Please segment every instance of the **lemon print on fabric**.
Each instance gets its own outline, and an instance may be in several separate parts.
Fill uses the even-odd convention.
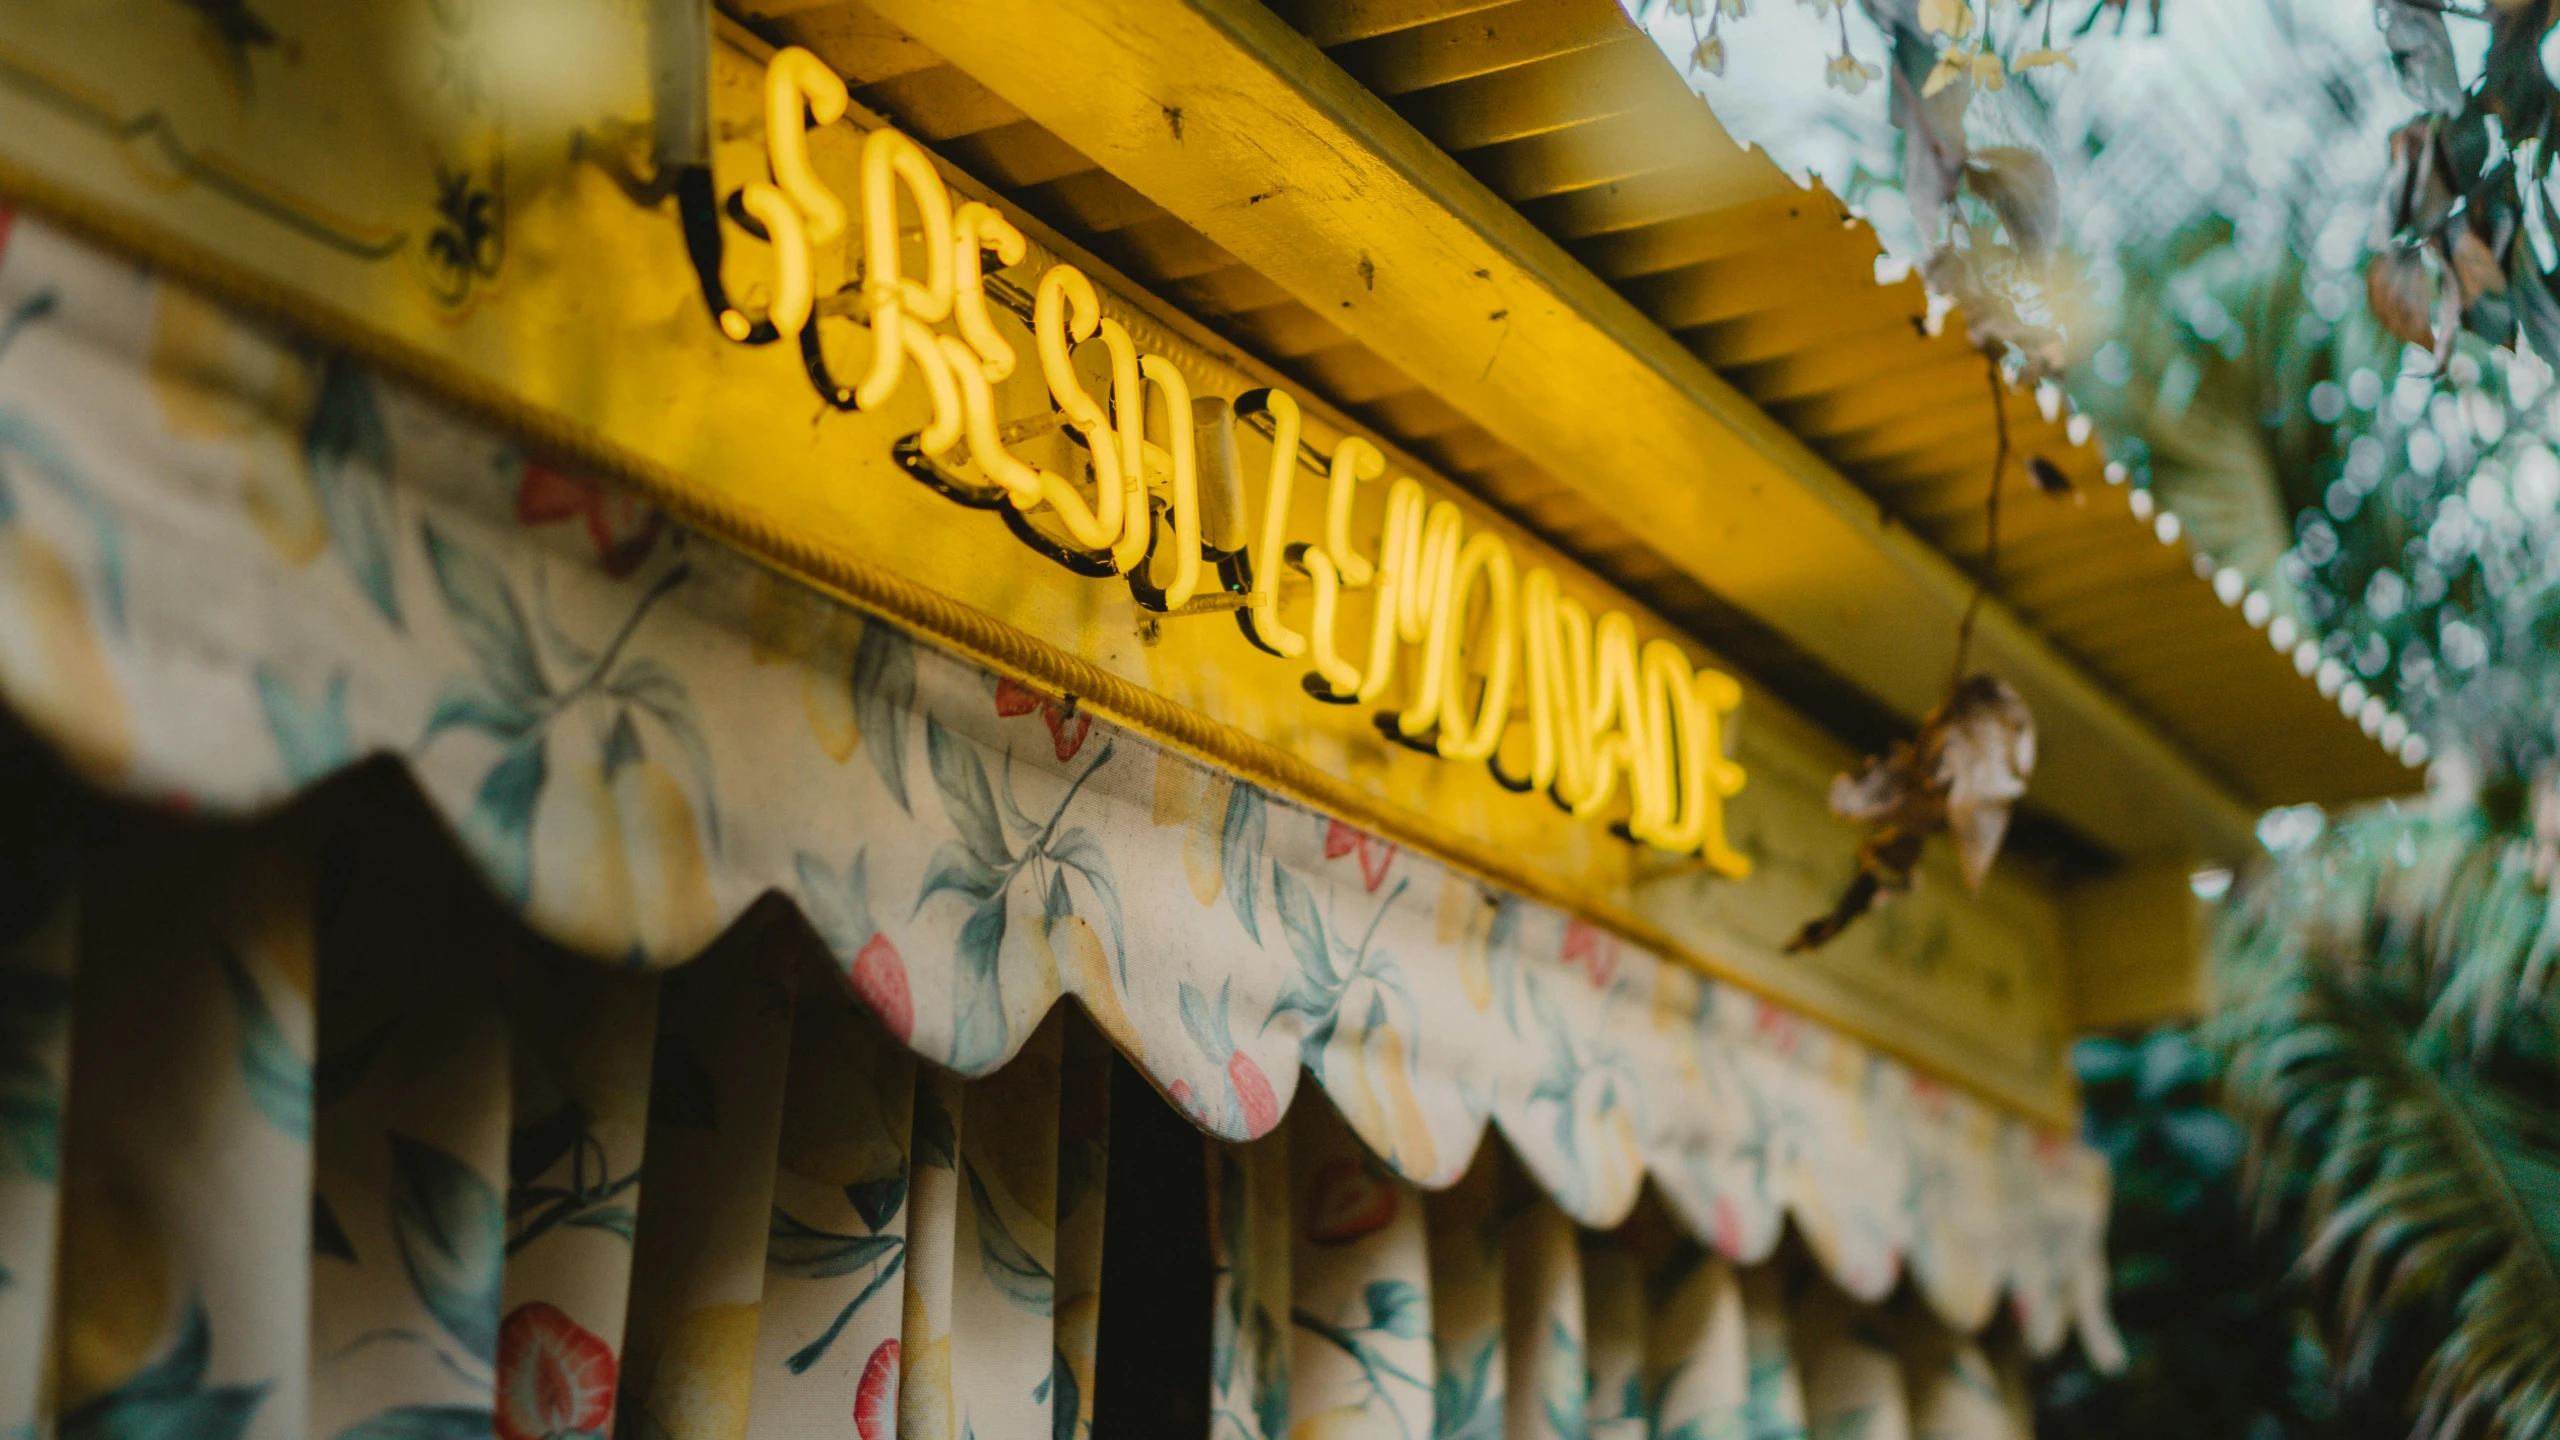
[[[953,1440],[953,1401],[950,1362],[951,1337],[947,1334],[913,1349],[899,1386],[898,1440]],[[910,1305],[908,1330],[914,1331],[915,1309]]]
[[[1357,1133],[1377,1152],[1390,1155],[1406,1174],[1425,1177],[1437,1171],[1438,1151],[1415,1090],[1417,1058],[1405,1037],[1419,1029],[1419,1012],[1402,967],[1376,943],[1378,919],[1398,903],[1411,881],[1398,878],[1383,896],[1363,896],[1351,913],[1331,924],[1315,893],[1286,869],[1273,866],[1273,891],[1280,929],[1297,964],[1263,1028],[1287,1012],[1303,1016],[1308,1027],[1301,1044],[1302,1056]]]
[[[479,739],[483,766],[461,826],[462,837],[503,895],[573,947],[627,963],[661,965],[687,959],[713,936],[719,923],[708,864],[720,846],[720,822],[709,748],[690,690],[669,665],[634,648],[654,608],[692,575],[685,563],[670,564],[642,587],[600,645],[591,645],[546,622],[539,640],[515,581],[488,556],[428,523],[420,529],[450,626],[474,658],[474,668],[447,684],[425,728],[420,747]]]
[[[908,913],[918,915],[966,907],[953,950],[952,1039],[943,1063],[967,1073],[991,1068],[1012,1048],[1007,988],[1046,1007],[1056,983],[1055,954],[1045,938],[1066,917],[1082,915],[1109,944],[1113,971],[1126,975],[1128,937],[1110,850],[1098,833],[1068,819],[1094,777],[1113,760],[1116,740],[1083,750],[1064,793],[1051,805],[1019,794],[1012,751],[994,753],[929,715],[925,724],[927,766],[942,810],[956,837],[939,845]]]
[[[0,411],[0,686],[20,714],[48,734],[78,769],[95,779],[119,779],[133,762],[135,724],[108,657],[107,638],[126,629],[125,572],[120,524],[104,497],[90,485],[50,433],[14,411]],[[31,329],[51,319],[58,307],[56,293],[46,289],[22,301],[0,320],[0,357],[15,349]],[[86,534],[85,556],[65,551],[60,532],[43,533],[29,509],[39,502],[47,507],[47,517],[68,515]]]
[[[64,1179],[58,1286],[66,1307],[58,1322],[57,1392],[63,1412],[72,1412],[129,1381],[158,1353],[166,1340],[173,1311],[167,1250],[157,1224],[140,1198],[95,1170],[75,1164]]]
[[[1454,872],[1445,872],[1435,912],[1435,937],[1441,945],[1456,947],[1459,974],[1471,1007],[1480,1012],[1490,1010],[1498,988],[1508,983],[1512,957],[1510,949],[1518,920],[1511,905],[1493,892]]]
[[[330,541],[329,515],[295,440],[308,420],[318,385],[317,366],[268,333],[243,323],[230,312],[179,287],[158,286],[150,360],[152,388],[167,432],[183,438],[221,442],[233,449],[241,468],[241,497],[259,534],[281,558],[298,565],[316,558]]]
[[[699,817],[681,782],[648,751],[632,713],[616,712],[601,740],[577,735],[576,725],[558,726],[550,738],[551,785],[538,802],[531,829],[534,907],[578,947],[611,957],[682,959],[718,928]]]
[[[1612,1203],[1633,1191],[1641,1179],[1642,1159],[1632,1115],[1625,1103],[1625,1078],[1597,1068],[1583,1072],[1571,1096],[1571,1134],[1579,1141],[1575,1148],[1589,1193]]]
[[[1157,755],[1152,819],[1157,826],[1184,825],[1184,874],[1195,897],[1203,906],[1215,905],[1223,893],[1246,934],[1258,943],[1262,941],[1263,858],[1269,823],[1268,803],[1260,789],[1170,754]]]
[[[647,1417],[663,1440],[745,1440],[760,1306],[753,1302],[708,1305],[691,1313],[678,1323],[658,1361],[646,1406]]]
[[[1101,938],[1084,916],[1068,914],[1034,928],[1039,947],[1047,950],[1047,967],[1053,971],[1062,987],[1073,991],[1096,1026],[1135,1063],[1143,1065],[1146,1053],[1143,1035],[1126,1012],[1112,974],[1111,962]]]
[[[821,750],[839,765],[850,758],[862,735],[852,682],[863,623],[856,614],[789,580],[767,574],[758,576],[750,624],[751,656],[760,665],[795,663],[801,667],[803,702],[810,729]]]
[[[172,435],[224,444],[239,465],[242,503],[258,532],[279,557],[299,567],[333,546],[358,590],[394,628],[403,623],[392,567],[391,447],[389,433],[370,374],[341,356],[320,360],[182,290],[164,285],[158,291],[150,375],[163,420]]]
[[[1408,1175],[1427,1176],[1437,1172],[1437,1150],[1413,1087],[1412,1063],[1402,1036],[1383,1019],[1383,1001],[1367,1013],[1378,1018],[1357,1024],[1346,1022],[1335,1029],[1323,1054],[1323,1081],[1353,1129],[1371,1146],[1391,1156],[1398,1168]]]

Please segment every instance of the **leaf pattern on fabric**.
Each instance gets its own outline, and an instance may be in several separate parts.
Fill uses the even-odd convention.
[[[874,769],[901,810],[912,813],[906,774],[907,728],[916,707],[916,661],[913,641],[889,625],[875,622],[866,625],[857,651],[851,683],[857,727],[867,741]]]
[[[1269,1080],[1250,1054],[1236,1045],[1229,1023],[1231,981],[1222,981],[1214,1001],[1188,980],[1178,983],[1179,1003],[1184,1026],[1199,1050],[1223,1075],[1227,1115],[1218,1128],[1257,1138],[1278,1126],[1282,1112]]]
[[[391,1159],[390,1202],[393,1234],[413,1289],[424,1307],[467,1354],[485,1365],[494,1364],[498,1342],[501,1283],[506,1244],[504,1213],[496,1189],[455,1156],[425,1142],[392,1131],[386,1135]]]
[[[353,1263],[360,1263],[352,1241],[325,1195],[315,1189],[312,1195],[312,1250],[315,1257],[326,1257]]]
[[[237,950],[226,939],[215,935],[210,941],[236,1005],[240,1028],[238,1053],[243,1079],[251,1100],[260,1113],[285,1134],[306,1143],[311,1138],[313,1068],[294,1051],[257,980]]]
[[[1261,938],[1259,922],[1259,880],[1268,828],[1268,805],[1260,791],[1251,785],[1236,785],[1230,790],[1220,841],[1221,867],[1230,904],[1245,933],[1259,944]]]
[[[332,674],[316,704],[305,705],[280,673],[262,664],[254,672],[259,699],[288,781],[299,787],[331,774],[354,760],[354,744],[347,712],[348,673],[342,669]]]
[[[1435,1386],[1398,1363],[1378,1341],[1379,1336],[1413,1338],[1379,1324],[1375,1298],[1363,1293],[1368,1312],[1353,1320],[1332,1323],[1299,1307],[1292,1310],[1291,1322],[1340,1350],[1358,1366],[1367,1392],[1353,1407],[1370,1414],[1383,1413],[1394,1419],[1402,1432],[1402,1413],[1387,1394],[1389,1385],[1408,1387],[1431,1397]],[[1428,1326],[1427,1313],[1423,1314],[1419,1324]],[[1426,1313],[1428,1301],[1420,1303]]]
[[[242,1440],[269,1388],[266,1384],[204,1385],[212,1337],[206,1312],[200,1303],[190,1308],[178,1339],[168,1354],[134,1374],[126,1382],[60,1416],[58,1433],[62,1440],[166,1440],[182,1436],[190,1440]]]
[[[1497,1330],[1477,1346],[1463,1373],[1442,1372],[1435,1387],[1433,1440],[1501,1440],[1505,1418],[1498,1394],[1491,1385],[1494,1363],[1501,1350],[1503,1338]]]
[[[593,652],[573,644],[567,657],[575,674],[556,687],[514,587],[497,563],[422,520],[421,535],[450,623],[476,661],[476,672],[446,685],[417,743],[422,747],[450,730],[478,731],[505,747],[481,780],[460,831],[508,898],[521,908],[543,902],[572,908],[584,942],[633,952],[640,960],[701,942],[715,924],[704,862],[722,847],[721,818],[709,744],[689,689],[660,659],[624,654],[651,611],[692,576],[689,565],[669,566],[629,605],[607,642]],[[557,856],[565,866],[550,896],[537,889],[536,830],[551,793],[569,793],[549,809],[600,854]],[[598,704],[612,717],[590,765],[581,754],[556,771],[553,734],[563,715]],[[691,791],[677,785],[651,755],[638,718],[646,715],[690,772]]]
[[[49,1183],[57,1179],[63,1094],[43,1051],[61,1040],[69,1026],[72,984],[66,977],[20,966],[0,966],[0,1174],[23,1174]]]
[[[1050,1379],[1034,1396],[1035,1400],[1045,1400],[1051,1404],[1053,1416],[1051,1440],[1076,1440],[1081,1401],[1075,1373],[1064,1352],[1055,1351]]]
[[[88,525],[98,578],[99,609],[110,630],[123,631],[127,618],[127,575],[122,528],[106,497],[84,480],[52,436],[20,413],[0,409],[0,526],[16,520],[19,506],[10,489],[22,467],[29,468],[81,512]]]
[[[1125,973],[1126,935],[1109,857],[1089,830],[1060,824],[1084,787],[1114,758],[1114,745],[1107,742],[1072,782],[1045,821],[1034,821],[1022,810],[1015,795],[1009,757],[1002,791],[992,784],[976,747],[927,715],[928,766],[958,838],[942,842],[933,854],[914,907],[919,914],[938,895],[957,894],[971,905],[956,937],[952,978],[955,1031],[951,1066],[971,1073],[991,1066],[1012,1043],[1002,991],[1000,963],[1011,928],[1012,893],[1021,879],[1042,904],[1039,919],[1044,933],[1078,912],[1066,875],[1080,875],[1097,910],[1107,921]],[[1008,829],[1024,832],[1019,853],[1007,838]]]
[[[483,555],[450,538],[432,522],[421,521],[421,537],[445,604],[446,617],[478,662],[478,679],[486,687],[476,691],[450,691],[428,726],[430,736],[449,722],[481,725],[504,738],[507,728],[519,734],[533,723],[535,703],[552,695],[552,687],[540,664],[530,627],[504,572]],[[503,713],[477,709],[448,712],[446,707],[484,704],[508,707]],[[513,726],[489,726],[485,722],[496,714],[519,719]]]
[[[1553,1440],[1588,1440],[1587,1377],[1582,1339],[1560,1320],[1550,1320],[1542,1372],[1537,1378],[1540,1400]]]
[[[510,1132],[507,1255],[516,1254],[561,1226],[608,1232],[628,1243],[634,1239],[636,1214],[626,1198],[640,1180],[641,1170],[636,1163],[623,1176],[612,1176],[606,1151],[584,1106],[571,1098],[552,1113],[519,1123]],[[566,1161],[569,1172],[555,1183],[544,1179]]]
[[[1817,1425],[1811,1432],[1811,1440],[1863,1440],[1873,1427],[1874,1411],[1871,1406],[1861,1408],[1832,1416]]]
[[[358,588],[395,630],[403,625],[394,572],[391,475],[393,468],[390,439],[369,373],[344,357],[332,356],[326,365],[317,402],[305,431],[304,456],[336,548]]]
[[[840,1309],[834,1320],[818,1337],[786,1359],[786,1368],[793,1374],[805,1373],[823,1359],[855,1314],[903,1270],[906,1243],[903,1235],[845,1235],[810,1226],[777,1208],[773,1211],[766,1255],[767,1268],[804,1279],[829,1279],[871,1271],[862,1289]],[[887,1202],[879,1186],[845,1186],[847,1197],[875,1232],[895,1216],[900,1205]],[[869,1208],[855,1198],[855,1191],[868,1191]],[[904,1179],[897,1178],[898,1200],[903,1201]]]
[[[613,671],[604,684],[605,693],[629,702],[654,718],[676,744],[703,797],[704,823],[714,851],[720,847],[722,830],[710,749],[690,693],[682,682],[661,660],[647,656],[632,658]]]
[[[916,1163],[951,1170],[957,1163],[957,1129],[954,1117],[940,1095],[931,1087],[920,1084],[915,1091],[914,1154]]]
[[[334,1440],[480,1440],[491,1433],[493,1418],[491,1410],[473,1406],[418,1404],[389,1409],[340,1431]]]
[[[998,1210],[986,1184],[973,1163],[962,1166],[977,1224],[981,1267],[988,1282],[1012,1304],[1027,1312],[1044,1315],[1051,1314],[1054,1301],[1054,1279],[1050,1271],[1015,1238]]]

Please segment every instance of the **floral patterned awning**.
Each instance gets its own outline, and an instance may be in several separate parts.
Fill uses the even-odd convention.
[[[1204,1131],[1235,1141],[1272,1131],[1309,1077],[1377,1157],[1426,1188],[1458,1180],[1490,1119],[1563,1211],[1594,1228],[1625,1218],[1647,1177],[1695,1236],[1744,1261],[1769,1255],[1790,1216],[1843,1290],[1872,1301],[1908,1272],[1944,1320],[1973,1330],[2007,1297],[2032,1348],[2050,1351],[2072,1328],[2102,1358],[2117,1347],[2103,1304],[2104,1161],[1780,1008],[1092,719],[1074,703],[983,672],[763,569],[335,357],[318,355],[22,217],[0,263],[0,695],[94,783],[206,812],[257,812],[373,753],[399,756],[494,892],[545,935],[601,959],[654,968],[693,958],[769,891],[792,900],[875,1018],[915,1055],[973,1077],[1003,1066],[1065,995]]]

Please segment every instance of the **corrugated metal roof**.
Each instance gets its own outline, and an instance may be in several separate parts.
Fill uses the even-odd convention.
[[[1652,42],[1609,0],[1282,0],[1274,9],[1447,153],[1876,499],[1880,509],[1970,570],[1984,560],[1983,496],[1996,438],[1983,364],[1953,318],[1932,335],[1918,281],[1877,284],[1875,235],[1821,187],[1801,188],[1762,153],[1736,144]],[[739,10],[772,39],[805,45],[844,73],[860,99],[1139,280],[1516,516],[1854,741],[1870,743],[1898,726],[1891,713],[1701,586],[1646,542],[1264,276],[1025,117],[1020,111],[856,2],[741,0]],[[2025,393],[2005,402],[2017,456],[2048,459],[2077,484],[2078,503],[2047,501],[2013,468],[2005,488],[1995,594],[2248,803],[2361,799],[2415,789],[2416,776],[2338,711],[2212,582],[2215,567],[2105,475],[2101,455]]]

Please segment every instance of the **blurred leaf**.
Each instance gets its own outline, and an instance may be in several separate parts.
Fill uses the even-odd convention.
[[[2051,256],[2061,231],[2060,194],[2053,168],[2041,154],[2017,145],[1981,148],[1962,168],[1963,184],[1993,209],[2019,253],[2032,265],[2041,267]]]
[[[2401,85],[2410,98],[2427,108],[2447,115],[2462,108],[2463,97],[2450,34],[2440,9],[2421,0],[2379,0],[2380,17]]]
[[[2390,333],[2409,343],[2432,347],[2435,342],[2433,285],[2424,263],[2423,252],[2416,246],[2391,245],[2374,253],[2367,262],[2366,274],[2369,303],[2376,317]]]

